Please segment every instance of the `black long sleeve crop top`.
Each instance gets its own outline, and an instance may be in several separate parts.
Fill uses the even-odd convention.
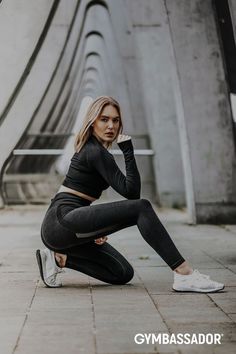
[[[132,142],[131,139],[118,143],[119,148],[121,149],[124,155],[126,172],[126,177],[121,171],[115,161],[113,156],[94,135],[91,135],[78,154],[76,151],[73,156],[66,176],[62,184],[65,186],[95,198],[99,198],[103,190],[107,189],[110,186],[117,192],[124,197],[128,199],[139,199],[140,197],[141,182],[134,155]]]

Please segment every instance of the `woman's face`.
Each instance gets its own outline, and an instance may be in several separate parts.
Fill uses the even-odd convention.
[[[92,134],[96,136],[101,142],[104,146],[114,141],[117,135],[120,125],[120,117],[117,110],[114,106],[110,105],[106,105],[103,109],[100,115],[95,121],[92,125],[93,127],[93,132]]]

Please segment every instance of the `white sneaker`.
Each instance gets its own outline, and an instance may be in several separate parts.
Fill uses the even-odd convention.
[[[209,276],[202,274],[197,270],[194,270],[192,274],[188,275],[182,275],[175,272],[174,273],[174,279],[173,290],[181,292],[200,292],[205,293],[212,292],[216,292],[220,290],[224,289],[224,284],[211,280]]]
[[[56,265],[54,254],[54,252],[46,248],[43,250],[37,250],[36,253],[36,257],[41,277],[46,286],[52,288],[57,288],[62,286],[62,282],[57,282],[56,276],[57,278],[58,273],[60,273],[64,272],[64,270]]]

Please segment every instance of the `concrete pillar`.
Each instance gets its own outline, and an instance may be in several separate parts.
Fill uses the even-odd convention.
[[[30,124],[47,87],[61,53],[63,44],[68,32],[68,28],[76,5],[76,0],[71,1],[69,9],[65,1],[57,2],[43,0],[37,3],[27,0],[23,0],[19,2],[9,1],[1,3],[0,20],[0,37],[3,49],[3,54],[0,59],[0,74],[1,82],[4,82],[4,86],[2,86],[0,104],[0,139],[2,148],[0,159],[0,169],[1,171],[12,151],[25,133]],[[40,112],[39,120],[46,115],[45,111]],[[53,100],[48,102],[46,109],[50,109]],[[63,70],[59,72],[58,76],[62,77],[64,73]]]
[[[147,122],[151,141],[151,145],[155,152],[154,163],[155,179],[161,205],[176,206],[185,204],[185,191],[183,179],[183,170],[181,158],[179,136],[178,131],[176,110],[173,87],[171,79],[171,67],[173,64],[169,30],[166,11],[163,0],[127,0],[127,5],[130,11],[131,18],[136,49],[136,60],[138,64],[144,108],[144,118]]]
[[[231,16],[232,21],[234,29],[235,41],[236,39],[236,2],[233,0],[227,0],[229,1],[229,5]]]
[[[176,64],[176,80],[174,80],[177,100],[177,105],[183,109],[178,110],[180,129],[180,136],[187,144],[182,144],[182,154],[184,161],[187,196],[191,195],[195,210],[195,215],[192,215],[192,221],[200,222],[227,223],[235,223],[236,215],[235,152],[234,147],[231,112],[222,59],[211,0],[181,0],[177,1],[166,0],[174,55]]]
[[[80,109],[78,114],[74,125],[72,131],[71,130],[72,135],[68,140],[66,146],[65,146],[63,155],[58,159],[55,165],[56,171],[62,175],[66,175],[68,169],[70,164],[70,161],[74,153],[74,144],[75,138],[82,125],[84,117],[88,108],[92,101],[92,97],[84,97],[84,98],[81,103]]]
[[[144,134],[148,134],[147,125],[145,114],[141,78],[139,74],[139,67],[136,52],[135,42],[133,32],[133,23],[129,11],[129,7],[125,0],[107,0],[107,2],[111,16],[112,26],[118,49],[119,52],[122,59],[122,65],[124,69],[125,77],[125,83],[129,97],[131,112],[133,123],[133,129],[132,133],[136,135]]]

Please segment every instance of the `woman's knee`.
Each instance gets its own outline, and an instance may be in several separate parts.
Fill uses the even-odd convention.
[[[122,274],[120,274],[118,275],[116,280],[113,282],[111,283],[118,285],[123,285],[127,283],[132,279],[134,275],[134,271],[133,267],[129,264],[128,266],[127,264],[123,270]]]
[[[138,200],[139,206],[141,210],[145,210],[149,208],[152,208],[152,206],[151,202],[147,199],[141,198],[143,199],[140,199]]]
[[[125,274],[123,278],[123,283],[125,284],[127,283],[133,278],[134,274],[134,270],[132,266],[130,264],[129,267],[126,268],[126,270]]]

